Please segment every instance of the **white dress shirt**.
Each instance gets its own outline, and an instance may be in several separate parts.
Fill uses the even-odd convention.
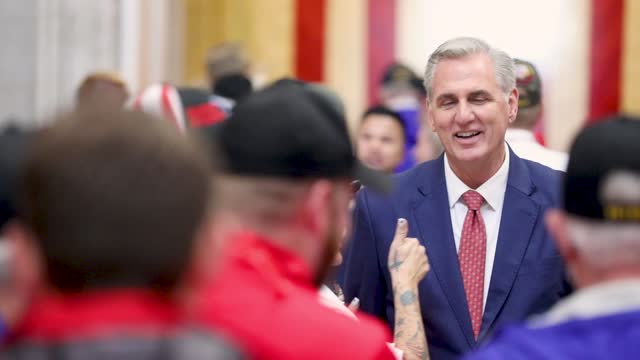
[[[530,131],[522,129],[507,129],[505,137],[506,141],[512,149],[519,157],[536,162],[556,170],[562,171],[566,171],[568,160],[568,155],[565,153],[548,149],[539,144],[536,140],[534,134]]]
[[[509,151],[505,143],[506,153],[504,162],[495,174],[488,180],[476,189],[471,189],[456,176],[451,167],[445,154],[444,162],[445,178],[450,208],[451,220],[456,249],[459,252],[462,229],[468,209],[462,197],[465,192],[469,190],[474,190],[481,194],[485,201],[480,208],[480,212],[485,224],[486,232],[486,252],[484,286],[483,297],[483,309],[486,304],[497,244],[498,235],[507,183],[509,168]]]

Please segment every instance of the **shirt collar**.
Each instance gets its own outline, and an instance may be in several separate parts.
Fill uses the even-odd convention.
[[[310,287],[312,284],[312,273],[310,267],[305,263],[298,256],[291,252],[276,245],[266,237],[250,231],[244,231],[235,235],[233,238],[234,243],[229,254],[230,261],[237,263],[241,263],[259,272],[262,277],[268,281],[275,287],[284,290],[291,285]]]
[[[531,326],[549,326],[573,319],[585,319],[636,310],[640,308],[640,279],[631,279],[629,280],[621,280],[593,286],[579,290],[570,296],[560,301],[546,313],[531,319]]]
[[[535,136],[534,136],[533,132],[529,131],[530,130],[520,129],[510,128],[506,130],[505,139],[508,143],[514,141],[531,141],[536,142]]]
[[[508,147],[505,142],[505,159],[502,165],[494,175],[479,187],[476,189],[472,189],[455,175],[448,161],[446,152],[444,156],[445,177],[450,207],[451,208],[458,202],[463,194],[468,190],[474,190],[480,193],[489,206],[494,210],[500,209],[504,201],[504,195],[507,184],[509,170],[510,156],[510,152]]]

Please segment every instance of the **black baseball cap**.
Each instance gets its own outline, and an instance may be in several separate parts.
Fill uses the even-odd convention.
[[[603,120],[582,130],[575,139],[570,151],[570,157],[564,183],[564,208],[570,214],[592,219],[619,222],[640,222],[640,118],[627,115],[617,115]]]
[[[214,132],[218,148],[226,160],[226,172],[237,175],[282,177],[287,178],[342,178],[357,179],[364,185],[381,192],[389,191],[389,177],[362,164],[355,157],[344,115],[338,111],[332,101],[307,83],[295,80],[285,79],[252,94],[234,108],[231,116],[217,127]]]
[[[514,59],[516,78],[516,86],[519,92],[518,106],[522,109],[533,107],[541,103],[542,94],[541,93],[541,82],[539,74],[535,66],[530,62],[519,59]]]

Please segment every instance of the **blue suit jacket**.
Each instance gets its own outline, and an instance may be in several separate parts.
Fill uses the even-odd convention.
[[[388,321],[393,327],[394,312],[390,278],[387,265],[389,247],[394,235],[397,219],[401,216],[409,221],[409,237],[417,237],[425,246],[432,269],[419,286],[421,308],[432,359],[454,359],[483,342],[499,324],[522,320],[532,314],[544,311],[569,291],[563,263],[544,225],[544,211],[558,205],[561,173],[539,164],[520,158],[510,151],[510,165],[491,281],[480,334],[477,342],[474,338],[453,236],[444,170],[444,157],[419,165],[410,171],[395,176],[393,193],[388,196],[381,196],[365,189],[359,192],[354,217],[354,234],[345,252],[345,261],[338,277],[348,302],[357,295],[361,302],[360,309]]]

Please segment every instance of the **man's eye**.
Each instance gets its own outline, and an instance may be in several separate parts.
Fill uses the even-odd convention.
[[[470,101],[476,104],[482,104],[487,102],[488,100],[487,98],[483,97],[477,97],[479,98],[474,98]]]

